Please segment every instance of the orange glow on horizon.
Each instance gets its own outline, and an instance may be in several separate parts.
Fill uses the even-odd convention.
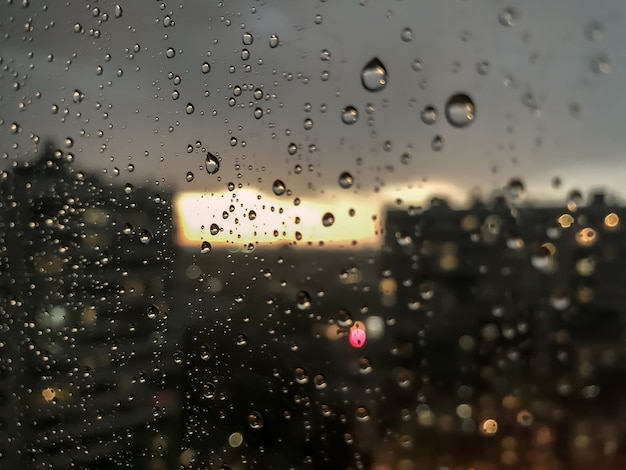
[[[296,205],[292,199],[262,194],[255,191],[245,190],[213,194],[197,192],[180,193],[175,199],[174,208],[177,225],[177,243],[182,246],[200,248],[203,241],[208,241],[212,247],[243,246],[250,244],[261,246],[292,244],[299,246],[317,246],[322,242],[326,247],[340,248],[372,246],[380,242],[380,211],[378,207],[362,203],[362,199],[348,197],[323,203],[315,200],[305,200]],[[325,226],[322,220],[327,212],[335,216],[332,224]]]

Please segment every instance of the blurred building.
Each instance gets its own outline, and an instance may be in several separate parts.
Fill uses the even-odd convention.
[[[163,431],[175,417],[178,404],[169,381],[176,381],[176,368],[167,334],[167,318],[170,311],[173,255],[170,193],[104,183],[99,177],[76,170],[69,156],[48,144],[39,160],[3,172],[0,189],[0,283],[1,295],[0,327],[2,354],[0,365],[0,393],[2,397],[1,468],[171,468],[166,453],[177,445]]]

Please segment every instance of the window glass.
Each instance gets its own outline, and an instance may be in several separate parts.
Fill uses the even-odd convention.
[[[0,468],[174,469],[297,469],[448,470],[624,468],[624,256],[624,145],[626,6],[621,0],[573,1],[370,0],[332,1],[67,1],[3,0],[0,11]]]

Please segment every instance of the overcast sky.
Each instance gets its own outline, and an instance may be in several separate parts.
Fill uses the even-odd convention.
[[[27,8],[18,1],[0,6],[2,70],[0,112],[5,170],[15,161],[33,157],[33,134],[62,144],[70,136],[78,166],[102,173],[120,183],[155,183],[181,191],[226,191],[228,181],[269,194],[274,180],[282,179],[294,196],[331,202],[354,193],[361,200],[421,197],[430,192],[460,198],[476,187],[486,196],[513,177],[525,182],[529,199],[563,201],[568,189],[602,187],[620,195],[625,172],[626,55],[626,3],[620,0],[485,1],[435,0],[419,2],[391,0],[309,2],[279,1],[173,2],[136,1],[120,2],[122,15],[116,18],[115,2],[85,2],[47,3],[47,10],[33,0]],[[457,92],[469,95],[475,104],[475,121],[465,128],[455,128],[445,120],[445,101]],[[376,56],[387,70],[387,85],[379,92],[368,92],[361,84],[361,68]],[[221,157],[220,171],[211,176],[203,169],[206,150]],[[430,104],[439,111],[435,125],[424,125],[419,112]],[[357,122],[349,126],[341,122],[344,107],[353,105],[359,112]],[[343,170],[352,173],[355,185],[347,191],[336,183]],[[436,135],[443,137],[443,149],[434,152],[430,144]],[[555,176],[564,183],[557,190],[550,183]],[[279,47],[269,47],[272,34],[279,38]],[[200,141],[200,148],[188,154],[187,147]],[[244,33],[251,33],[252,44],[244,45]],[[299,147],[293,156],[287,150],[292,142]],[[15,122],[22,129],[15,135],[10,126]],[[412,158],[404,165],[401,155],[408,152]],[[201,71],[204,61],[211,65],[208,74]],[[307,117],[314,121],[311,129],[304,129]],[[242,49],[249,50],[249,59],[242,60]],[[481,75],[477,63],[488,62]],[[254,97],[257,87],[264,93],[261,99]],[[76,89],[85,97],[73,100]],[[186,173],[193,172],[194,180],[188,183]],[[256,107],[264,113],[256,120]],[[170,47],[176,56],[167,58]]]

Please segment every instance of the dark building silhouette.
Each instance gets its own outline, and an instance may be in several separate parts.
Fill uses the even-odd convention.
[[[161,432],[176,413],[177,405],[168,380],[175,380],[176,368],[167,338],[167,318],[171,302],[171,268],[173,260],[171,195],[129,186],[106,184],[96,176],[78,171],[63,153],[49,143],[39,159],[4,172],[0,188],[0,236],[2,243],[0,266],[2,355],[0,373],[2,401],[2,468],[169,468],[163,442],[175,447],[172,437]]]

